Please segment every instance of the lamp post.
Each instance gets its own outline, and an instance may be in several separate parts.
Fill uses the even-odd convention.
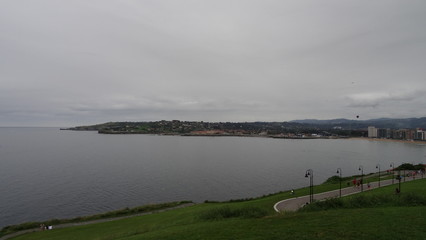
[[[310,203],[313,203],[313,170],[311,169],[309,169],[307,170],[306,171],[305,177],[307,178],[308,176],[310,179]]]
[[[340,184],[339,193],[339,197],[341,197],[342,182],[342,172],[341,168],[337,168],[337,172],[335,172],[339,174],[339,186]]]
[[[401,170],[398,170],[398,178],[399,184],[398,191],[400,194],[401,190],[401,181],[402,177],[401,174]]]
[[[379,172],[379,177],[378,186],[380,189],[380,177],[381,177],[380,173],[381,169],[380,168],[380,164],[377,164],[376,166],[376,170],[377,168]]]
[[[359,171],[361,171],[361,192],[363,192],[363,167],[361,164],[359,167]]]
[[[394,163],[393,162],[390,164],[392,175],[392,184],[394,184],[394,175],[393,171],[394,167]]]
[[[406,170],[404,168],[403,172],[404,176],[403,174],[404,178],[403,176],[404,179],[404,183],[406,180]]]

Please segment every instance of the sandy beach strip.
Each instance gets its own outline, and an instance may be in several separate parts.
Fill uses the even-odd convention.
[[[393,139],[377,138],[359,137],[355,137],[353,138],[347,138],[350,140],[364,140],[373,141],[390,142],[408,143],[413,144],[426,144],[426,141],[410,140]]]

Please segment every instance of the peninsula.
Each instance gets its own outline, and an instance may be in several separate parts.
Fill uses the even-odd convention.
[[[243,136],[262,137],[306,139],[346,137],[353,134],[356,136],[363,136],[364,132],[360,131],[349,131],[336,128],[335,129],[321,128],[307,124],[292,122],[221,122],[183,121],[175,120],[169,121],[164,120],[152,122],[111,122],[100,124],[85,126],[81,126],[63,129],[61,130],[90,131],[96,131],[101,134],[152,134],[169,135],[192,136]]]
[[[422,129],[426,129],[426,118],[390,119],[380,118],[382,119],[360,120],[337,119],[327,120],[297,120],[285,122],[216,122],[168,120],[141,122],[110,122],[99,124],[66,128],[61,130],[92,131],[96,131],[101,134],[152,134],[169,135],[192,136],[239,136],[262,137],[304,139],[333,138],[364,137],[379,139],[410,140],[415,140],[426,141],[426,132]]]

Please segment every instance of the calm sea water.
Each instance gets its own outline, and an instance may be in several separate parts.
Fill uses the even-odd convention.
[[[385,170],[392,161],[397,165],[404,162],[419,163],[425,160],[426,152],[426,145],[388,142],[372,142],[364,140],[294,140],[240,137],[191,137],[144,135],[103,135],[92,132],[61,131],[55,128],[0,128],[0,227],[28,221],[41,221],[54,218],[66,218],[94,214],[117,209],[155,203],[184,200],[199,202],[206,200],[224,200],[254,197],[276,192],[309,185],[309,180],[304,177],[306,169],[314,169],[314,183],[318,184],[335,174],[337,168],[342,168],[343,175],[359,174],[358,167],[362,164],[365,173],[374,172],[376,164],[380,164]]]

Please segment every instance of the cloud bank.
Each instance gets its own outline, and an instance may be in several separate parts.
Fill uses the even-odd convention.
[[[426,33],[424,29],[426,3],[422,1],[346,1],[328,0],[322,1],[234,0],[198,1],[192,0],[174,1],[168,0],[144,1],[122,0],[65,1],[59,0],[21,1],[5,0],[0,3],[0,126],[70,126],[110,121],[145,121],[166,119],[217,121],[284,121],[306,118],[352,118],[359,114],[365,118],[388,117],[419,117],[425,115],[419,110],[425,105],[426,75]]]

